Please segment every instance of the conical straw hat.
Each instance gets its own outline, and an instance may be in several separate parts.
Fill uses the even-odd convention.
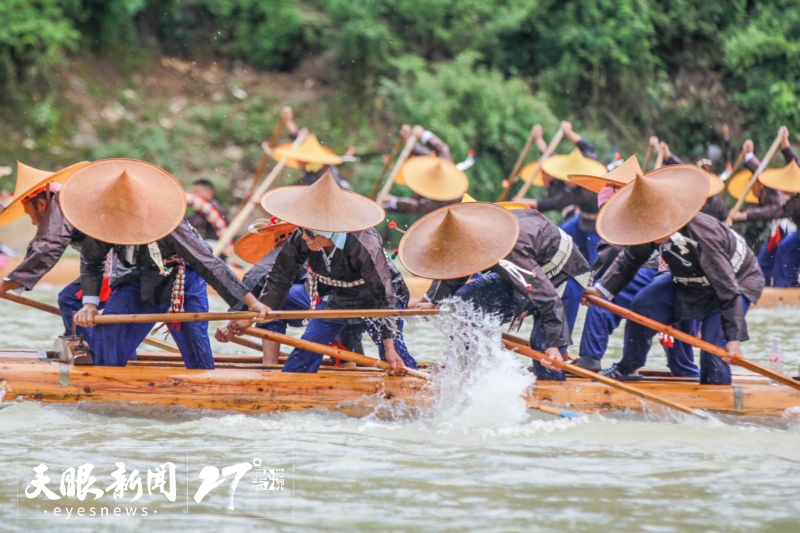
[[[601,176],[607,173],[607,169],[605,165],[595,160],[587,158],[582,154],[578,148],[576,148],[565,157],[550,157],[543,162],[542,167],[543,171],[552,177],[564,181],[568,181],[568,175],[575,174],[594,176]]]
[[[508,210],[531,209],[528,205],[520,202],[507,201],[503,202],[494,202],[494,205],[498,205]],[[461,203],[473,203],[478,201],[473,198],[469,195],[470,194],[464,193]]]
[[[331,150],[321,145],[315,135],[310,134],[297,149],[293,150],[291,144],[277,145],[273,151],[273,157],[276,161],[280,161],[284,157],[290,157],[287,166],[295,168],[299,168],[298,162],[309,163],[314,163],[328,165],[337,165],[342,164],[343,160]]]
[[[723,181],[719,177],[717,174],[707,173],[710,180],[710,189],[708,195],[708,199],[719,194],[725,189],[725,185]]]
[[[8,224],[26,215],[22,201],[38,189],[49,183],[62,183],[73,173],[77,170],[89,164],[90,163],[85,161],[70,166],[55,173],[39,170],[29,166],[25,165],[18,161],[17,164],[17,179],[14,194],[14,198],[5,208],[0,214],[0,226]]]
[[[773,189],[789,193],[800,193],[800,168],[794,160],[783,168],[770,173],[764,172],[758,179],[766,186]]]
[[[287,240],[297,226],[284,222],[260,228],[255,232],[248,232],[237,241],[234,246],[234,253],[239,257],[248,263],[255,264],[272,251],[279,245]]]
[[[415,193],[426,198],[439,201],[453,200],[462,197],[469,186],[469,180],[465,173],[457,169],[454,163],[431,156],[417,156],[405,162],[402,169],[406,184]]]
[[[621,189],[601,208],[597,221],[597,230],[600,237],[612,244],[627,246],[650,243],[673,234],[687,224],[700,211],[706,200],[711,185],[705,171],[694,165],[673,165],[652,171],[643,176],[639,176],[629,185]]]
[[[60,192],[61,207],[67,220],[80,231],[91,237],[110,244],[127,245],[144,245],[168,236],[183,220],[186,209],[185,192],[177,180],[164,170],[147,162],[129,159],[107,159],[95,162],[72,174],[65,182]]]
[[[408,271],[418,276],[434,279],[452,279],[466,276],[488,269],[496,264],[513,250],[519,235],[519,224],[516,217],[506,209],[489,203],[479,202],[450,204],[423,217],[409,228],[401,240],[398,251],[399,259]]]
[[[523,166],[519,173],[520,178],[524,181],[528,181],[533,171],[537,165],[539,161],[534,161]],[[532,187],[533,186],[545,187],[544,178],[544,174],[540,168],[536,175],[533,178],[531,182]],[[548,159],[565,159],[567,155],[556,154],[558,155],[553,155]]]
[[[568,174],[568,180],[578,185],[599,194],[601,189],[610,183],[621,187],[636,179],[637,175],[642,175],[643,173],[635,154],[623,163],[612,170],[599,177],[594,175],[574,174]]]
[[[367,198],[356,193],[343,191],[337,184],[328,170],[317,182],[310,186],[296,186],[282,187],[266,192],[261,199],[262,206],[269,213],[289,223],[308,229],[331,232],[351,232],[363,230],[379,224],[385,217],[385,212],[378,204]]]
[[[727,182],[727,189],[729,193],[733,198],[738,199],[744,191],[752,176],[752,171],[745,169],[734,174]],[[757,204],[760,200],[755,195],[751,189],[745,198],[745,202]]]

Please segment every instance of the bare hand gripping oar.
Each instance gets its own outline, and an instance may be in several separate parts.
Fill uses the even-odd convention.
[[[739,212],[743,205],[748,194],[751,190],[769,164],[772,158],[780,146],[782,138],[780,132],[776,137],[773,143],[767,152],[764,158],[753,174],[747,186],[738,199],[728,216],[726,223],[729,227],[731,224],[731,215]]]
[[[390,369],[390,363],[359,354],[288,336],[260,329],[250,327],[243,330],[243,333],[253,336],[321,354],[336,358],[342,360],[355,363],[362,366],[379,368],[388,372]],[[429,380],[431,376],[429,373],[404,367],[403,371],[409,375]]]
[[[566,371],[577,376],[596,381],[644,399],[688,414],[695,415],[701,418],[709,418],[706,413],[675,402],[670,401],[656,395],[643,391],[602,375],[562,361],[554,361],[553,366],[558,369]],[[540,361],[549,359],[546,355],[526,346],[524,342],[514,342],[523,340],[507,334],[503,334],[503,344],[508,349],[535,360]]]
[[[618,306],[604,299],[589,295],[583,296],[593,304],[626,319],[631,320],[656,331],[663,333],[721,358],[725,358],[729,355],[726,350],[686,333]],[[731,358],[734,364],[742,367],[798,390],[800,390],[800,383],[788,377],[768,369],[735,353]]]
[[[61,316],[59,309],[50,305],[13,294],[6,293],[6,294],[0,296],[1,298],[46,312],[57,316]],[[179,352],[178,348],[167,343],[162,342],[155,339],[145,338],[143,343],[153,347],[159,348],[169,352],[175,353]]]
[[[129,323],[149,323],[162,322],[175,323],[203,321],[242,320],[258,319],[259,314],[254,312],[188,312],[184,313],[172,313],[116,315],[99,315],[95,317],[93,322],[95,325]],[[272,311],[267,314],[267,320],[279,319],[284,320],[311,319],[341,319],[422,316],[440,315],[440,309],[351,309],[345,310],[335,309],[337,310],[301,311]]]

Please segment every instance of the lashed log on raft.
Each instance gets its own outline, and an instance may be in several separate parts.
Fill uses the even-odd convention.
[[[170,354],[140,354],[140,361],[132,362],[126,368],[85,366],[75,367],[40,358],[33,350],[4,350],[0,355],[0,403],[18,399],[63,403],[83,401],[112,402],[133,402],[147,406],[179,406],[250,413],[312,409],[316,408],[340,411],[353,416],[369,414],[377,407],[401,407],[416,408],[431,405],[435,393],[425,380],[408,376],[391,376],[376,369],[323,367],[318,374],[297,374],[280,372],[280,365],[262,365],[259,356],[217,356],[218,368],[214,370],[188,370],[182,367],[177,356]],[[684,379],[666,377],[663,372],[646,372],[646,379],[635,384],[638,388],[695,408],[718,413],[752,416],[780,416],[788,409],[800,406],[800,392],[787,387],[770,385],[766,379],[750,374],[735,374],[733,386],[703,385]],[[593,381],[569,378],[567,382],[535,382],[524,398],[530,405],[563,406],[573,411],[592,412],[658,410],[662,408],[644,403],[630,395]]]

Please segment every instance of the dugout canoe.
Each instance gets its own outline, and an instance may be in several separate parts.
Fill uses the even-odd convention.
[[[261,365],[260,356],[215,356],[216,370],[186,370],[177,354],[141,353],[138,360],[124,368],[65,365],[49,357],[45,350],[0,350],[0,404],[12,401],[28,400],[52,403],[101,402],[122,402],[155,407],[177,406],[249,413],[319,409],[338,411],[353,416],[362,416],[372,413],[408,413],[431,405],[436,393],[436,383],[409,376],[390,376],[376,368],[340,368],[325,364],[318,374],[297,374],[281,373],[279,365]],[[716,413],[749,416],[780,416],[800,406],[800,392],[784,386],[772,385],[759,375],[735,374],[733,386],[699,385],[696,381],[668,377],[665,372],[647,371],[645,381],[634,383],[636,387],[691,407]],[[584,412],[640,411],[659,408],[642,402],[633,396],[596,382],[579,379],[570,379],[566,382],[538,382],[533,384],[525,398],[529,405],[551,405]]]

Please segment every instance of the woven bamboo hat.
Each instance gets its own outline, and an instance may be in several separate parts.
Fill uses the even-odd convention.
[[[528,205],[520,202],[507,201],[503,202],[494,202],[494,205],[497,205],[509,210],[530,209]],[[466,192],[463,196],[461,203],[473,203],[478,201],[469,195]]]
[[[522,167],[519,173],[520,178],[524,181],[528,181],[533,172],[538,164],[538,161],[534,161]],[[544,174],[540,168],[534,177],[532,178],[531,185],[543,187],[545,186],[544,179]],[[556,158],[565,158],[568,156],[559,154],[551,156],[549,159]]]
[[[255,264],[272,251],[279,245],[287,240],[297,226],[288,223],[282,222],[271,224],[267,221],[260,220],[251,225],[246,234],[236,241],[234,248],[234,253],[239,257],[248,263]]]
[[[469,179],[465,173],[457,169],[454,163],[431,156],[417,156],[405,162],[401,169],[405,179],[405,184],[415,193],[426,198],[439,201],[453,200],[462,197],[469,186]]]
[[[597,193],[608,184],[612,184],[621,187],[633,181],[639,175],[643,174],[635,153],[622,164],[601,176],[578,174],[568,174],[568,180],[582,187]]]
[[[342,164],[343,159],[330,149],[320,144],[315,135],[310,134],[296,150],[292,150],[292,143],[287,143],[279,145],[275,147],[272,154],[274,159],[278,161],[287,156],[290,158],[286,165],[293,168],[300,168],[300,162],[307,163],[314,163],[326,165],[337,165]]]
[[[766,186],[773,189],[789,193],[800,193],[800,168],[794,160],[783,168],[769,173],[765,172],[760,176],[759,180]]]
[[[49,183],[62,183],[73,173],[77,170],[89,164],[89,162],[81,162],[70,166],[55,173],[36,169],[17,161],[17,179],[14,194],[14,198],[5,208],[0,214],[0,226],[8,224],[20,218],[25,215],[23,200]]]
[[[273,152],[273,157],[276,161],[280,161],[284,157],[290,157],[287,166],[295,168],[299,168],[299,162],[308,163],[314,163],[326,165],[338,165],[343,163],[342,158],[329,149],[321,145],[315,135],[310,134],[297,149],[292,149],[292,144],[289,143],[276,146]]]
[[[568,181],[568,175],[573,174],[596,176],[601,176],[607,173],[607,167],[598,161],[586,157],[576,148],[566,156],[560,157],[552,156],[545,160],[542,165],[542,170],[552,177],[564,181]]]
[[[343,191],[337,184],[328,170],[319,180],[310,186],[291,186],[278,188],[267,192],[261,197],[261,204],[266,211],[284,221],[308,229],[331,232],[351,232],[363,230],[379,224],[385,217],[385,212],[378,204],[367,198],[356,193]]]
[[[600,210],[597,221],[597,233],[606,241],[616,245],[629,246],[653,242],[670,235],[684,226],[700,211],[706,200],[710,186],[709,180],[705,171],[697,166],[684,164],[664,167],[639,176],[628,186],[622,188]]]
[[[107,159],[94,162],[73,173],[65,182],[60,192],[61,207],[67,220],[80,231],[91,237],[110,244],[127,245],[141,245],[154,242],[167,236],[178,226],[185,216],[186,206],[185,192],[176,179],[160,167],[146,162],[129,159]]]
[[[519,235],[519,224],[516,217],[506,209],[490,203],[478,202],[469,202],[445,206],[423,217],[409,228],[401,240],[398,250],[399,259],[408,271],[418,276],[433,279],[452,279],[466,276],[488,269],[496,264],[513,250]]]

